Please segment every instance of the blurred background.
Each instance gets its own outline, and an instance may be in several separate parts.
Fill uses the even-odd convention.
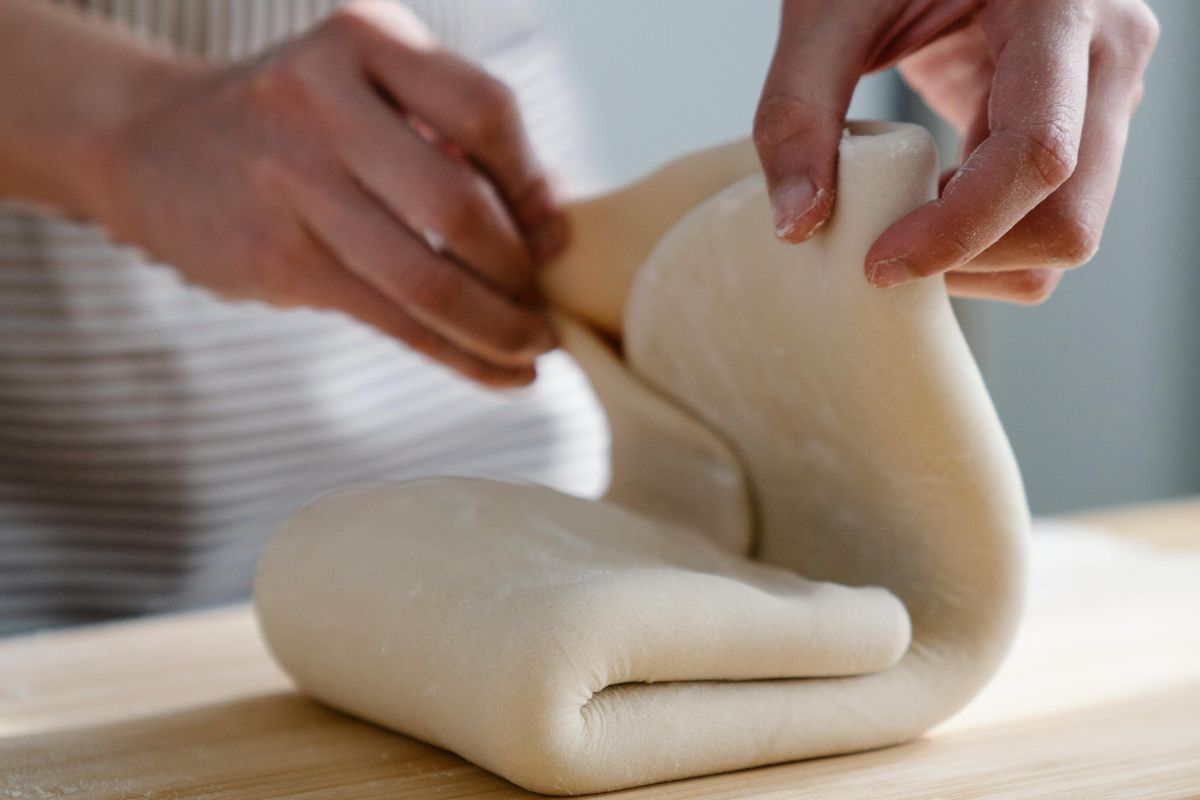
[[[1034,511],[1045,514],[1200,492],[1200,150],[1200,47],[1200,1],[1151,0],[1164,31],[1146,80],[1146,96],[1133,124],[1118,191],[1099,252],[1093,262],[1071,273],[1048,302],[1032,309],[971,301],[957,303],[957,310],[1020,461]],[[749,133],[754,107],[773,47],[779,0],[575,0],[567,2],[542,1],[544,13],[565,43],[592,122],[605,183],[622,183],[681,153]],[[893,73],[865,78],[851,108],[851,116],[918,121],[932,128],[941,143],[946,167],[955,162],[953,133],[940,127]]]

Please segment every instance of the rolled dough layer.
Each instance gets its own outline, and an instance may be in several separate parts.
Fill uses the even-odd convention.
[[[885,225],[932,196],[936,165],[929,135],[911,126],[859,124],[841,144],[837,212],[821,234],[800,247],[775,241],[762,179],[752,174],[711,197],[712,186],[748,173],[745,143],[709,151],[620,196],[620,213],[590,203],[592,219],[625,220],[609,231],[642,266],[604,263],[623,247],[611,245],[580,254],[550,290],[556,302],[625,337],[627,364],[585,326],[563,319],[564,341],[592,379],[613,423],[614,482],[605,501],[586,501],[532,486],[454,477],[349,489],[319,499],[291,519],[267,547],[256,586],[256,606],[269,647],[302,690],[336,707],[450,749],[530,789],[557,794],[602,791],[682,777],[881,746],[913,738],[960,707],[991,675],[1008,645],[1019,613],[1027,513],[1016,465],[938,279],[881,292],[868,286],[861,270],[866,248]]]

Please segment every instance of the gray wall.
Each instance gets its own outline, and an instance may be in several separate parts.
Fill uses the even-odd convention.
[[[566,45],[574,73],[589,103],[601,168],[615,184],[631,179],[672,157],[703,146],[747,135],[758,94],[772,53],[777,26],[779,0],[542,0],[541,6],[548,21]],[[894,105],[891,76],[876,76],[863,82],[851,114],[876,117],[890,113]]]
[[[1160,0],[1152,3],[1164,31],[1147,77],[1145,98],[1134,120],[1121,179],[1099,253],[1092,263],[1071,273],[1048,303],[1030,310],[983,303],[968,304],[976,345],[995,399],[1022,465],[1034,508],[1054,511],[1200,492],[1200,157],[1200,52],[1195,45],[1200,29],[1200,4],[1192,0]]]
[[[1152,3],[1165,31],[1148,78],[1146,97],[1134,125],[1118,194],[1100,252],[1093,263],[1071,274],[1048,304],[1032,309],[969,301],[957,306],[1023,468],[1034,510],[1044,513],[1200,492],[1200,156],[1200,3],[1189,0],[1160,0]],[[614,182],[625,181],[677,153],[746,133],[773,44],[778,3],[774,0],[545,0],[542,6],[568,46],[595,125],[601,167]],[[864,81],[851,112],[855,116],[902,117],[909,105],[893,75],[881,75]]]

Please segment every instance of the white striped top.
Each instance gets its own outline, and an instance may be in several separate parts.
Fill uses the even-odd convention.
[[[169,267],[146,263],[134,249],[113,245],[99,228],[49,218],[0,201],[0,632],[228,602],[246,597],[261,547],[285,515],[321,491],[349,483],[441,474],[504,476],[546,483],[577,494],[596,494],[605,484],[607,436],[601,412],[578,369],[561,352],[543,357],[539,382],[530,389],[500,394],[479,389],[364,326],[338,314],[303,310],[279,311],[254,303],[228,303],[183,283]],[[514,87],[543,160],[568,179],[589,180],[577,114],[556,48],[538,29],[533,6],[525,0],[432,0],[410,4],[445,43],[484,64]],[[334,0],[71,0],[74,4],[147,36],[216,61],[238,59],[306,29],[338,3]]]

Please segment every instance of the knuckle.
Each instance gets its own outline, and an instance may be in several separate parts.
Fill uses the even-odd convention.
[[[752,135],[755,146],[761,150],[768,150],[776,148],[788,141],[809,132],[815,127],[818,117],[818,109],[812,104],[797,97],[781,94],[771,94],[763,97],[759,104],[754,117]]]
[[[1099,247],[1101,235],[1096,227],[1079,218],[1069,217],[1061,223],[1056,250],[1063,262],[1070,268],[1085,264],[1093,258]]]
[[[980,243],[972,237],[967,226],[955,226],[933,238],[932,252],[937,257],[927,262],[919,262],[912,267],[920,277],[927,277],[942,270],[945,264],[962,264],[971,259],[980,248]]]
[[[460,306],[463,295],[463,284],[448,270],[435,265],[428,265],[418,270],[408,283],[406,293],[412,303],[429,314],[441,319],[452,318]]]
[[[436,233],[447,242],[453,245],[471,237],[476,225],[476,220],[470,201],[464,198],[457,201],[444,201],[431,211],[431,226]]]
[[[339,101],[327,77],[333,62],[326,54],[301,42],[286,47],[266,60],[248,82],[245,99],[250,108],[270,125],[279,125],[278,132],[296,133],[309,125],[325,126],[337,121]]]
[[[311,76],[307,53],[303,47],[286,48],[272,57],[250,82],[249,90],[254,99],[270,107],[279,106],[286,108],[304,108],[312,105],[316,97],[316,89]]]
[[[1078,127],[1072,119],[1074,112],[1060,108],[1049,120],[1020,133],[1023,156],[1047,189],[1052,189],[1062,185],[1073,173],[1077,165],[1079,144],[1074,132]]]
[[[1052,269],[1031,269],[1014,273],[1010,280],[1010,287],[1015,293],[1020,302],[1031,305],[1040,304],[1049,298],[1056,288],[1061,278],[1061,273]]]
[[[444,196],[433,205],[431,212],[432,227],[447,241],[456,242],[472,238],[479,229],[487,209],[483,192],[477,181],[464,181],[462,186],[445,192]]]
[[[1144,69],[1159,40],[1161,27],[1153,12],[1140,1],[1125,6],[1116,15],[1112,22],[1097,33],[1094,48],[1094,56],[1103,63],[1108,63],[1118,70],[1138,77]]]
[[[1133,51],[1143,56],[1147,56],[1156,46],[1161,34],[1161,26],[1151,9],[1142,2],[1137,2],[1126,8],[1124,12],[1119,19],[1119,26],[1122,38]]]
[[[1136,1],[1121,6],[1102,28],[1097,31],[1093,48],[1093,57],[1101,64],[1111,65],[1118,73],[1125,73],[1137,79],[1144,70],[1160,38],[1161,27],[1155,15],[1144,3]]]
[[[518,131],[518,116],[516,99],[512,90],[502,82],[489,76],[482,74],[470,81],[465,91],[467,112],[465,119],[466,136],[474,142],[484,143],[514,138]]]
[[[965,262],[972,257],[977,249],[977,245],[961,232],[956,232],[952,235],[948,235],[944,239],[948,262],[956,264]],[[938,270],[934,267],[926,265],[918,269],[919,274],[927,277]]]

